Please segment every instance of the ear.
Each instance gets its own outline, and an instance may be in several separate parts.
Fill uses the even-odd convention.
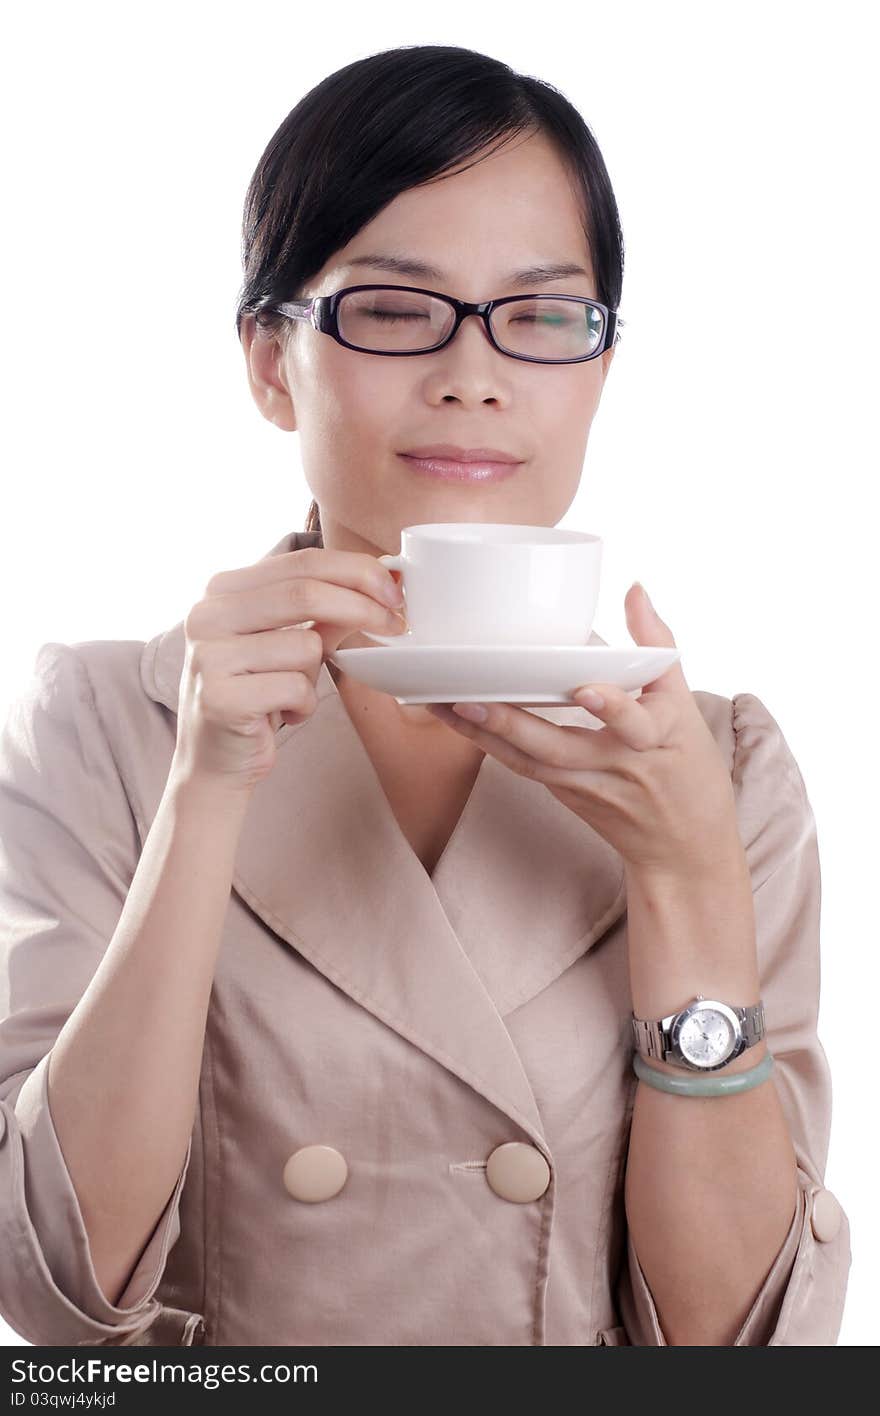
[[[613,345],[600,356],[600,360],[603,370],[603,383],[607,376],[610,369],[613,358],[616,351],[616,344],[611,344]]]
[[[289,376],[285,361],[283,343],[280,337],[271,333],[257,324],[253,314],[248,314],[241,321],[241,342],[245,358],[250,389],[255,402],[265,418],[286,431],[295,431],[297,426],[293,402],[288,383]]]

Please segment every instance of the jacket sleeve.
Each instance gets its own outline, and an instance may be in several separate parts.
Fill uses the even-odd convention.
[[[29,684],[9,710],[0,741],[0,1252],[0,1311],[12,1327],[33,1345],[190,1345],[203,1337],[202,1316],[163,1306],[154,1296],[169,1252],[180,1235],[179,1202],[190,1158],[192,1140],[173,1192],[116,1305],[109,1302],[97,1282],[82,1213],[51,1116],[47,1087],[50,1049],[85,990],[115,932],[137,864],[139,845],[135,822],[106,737],[101,728],[85,666],[72,646],[50,643],[40,648]]]
[[[816,1032],[819,1006],[821,880],[815,821],[800,770],[774,718],[757,696],[745,693],[732,699],[735,743],[733,773],[739,829],[751,873],[767,1046],[774,1059],[773,1079],[779,1093],[797,1156],[798,1198],[793,1222],[733,1345],[835,1345],[840,1331],[851,1259],[849,1221],[838,1199],[824,1184],[831,1121],[832,1095],[829,1063]],[[632,1345],[667,1345],[653,1298],[628,1233],[618,1297],[624,1326]]]

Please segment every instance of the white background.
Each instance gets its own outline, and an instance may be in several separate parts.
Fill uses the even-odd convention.
[[[213,572],[254,562],[288,531],[303,528],[309,500],[296,439],[264,421],[252,401],[234,325],[242,198],[259,155],[285,115],[329,71],[396,44],[449,43],[480,50],[556,85],[579,107],[603,151],[620,208],[627,253],[621,313],[627,321],[592,433],[579,494],[563,524],[601,533],[605,542],[597,631],[610,643],[630,643],[622,606],[628,585],[641,578],[676,637],[689,686],[724,695],[755,692],[776,717],[799,763],[817,820],[823,876],[821,1037],[833,1069],[834,1119],[826,1181],[850,1216],[854,1257],[840,1345],[876,1345],[878,988],[875,584],[869,580],[877,489],[878,282],[876,61],[869,4],[545,3],[536,8],[446,3],[435,18],[417,7],[176,4],[19,6],[6,22],[8,61],[1,97],[4,152],[3,543],[1,709],[19,692],[42,642],[150,637],[183,617]],[[0,1321],[0,1343],[22,1341]]]

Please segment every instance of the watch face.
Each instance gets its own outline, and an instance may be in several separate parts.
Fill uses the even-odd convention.
[[[677,1034],[678,1045],[685,1058],[696,1066],[712,1066],[724,1060],[735,1047],[736,1035],[730,1020],[715,1007],[702,1007],[694,1010],[682,1023]]]

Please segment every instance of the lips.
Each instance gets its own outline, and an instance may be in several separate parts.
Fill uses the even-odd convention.
[[[503,463],[516,464],[522,460],[513,454],[500,449],[487,447],[467,448],[455,445],[442,443],[422,446],[405,450],[401,455],[424,459],[435,459],[468,463]]]
[[[521,463],[515,460],[509,460],[509,455],[505,454],[505,460],[489,460],[484,457],[473,457],[475,450],[456,449],[457,454],[467,450],[471,454],[467,460],[459,456],[417,455],[413,453],[399,454],[415,474],[422,477],[442,480],[448,483],[470,484],[495,482],[515,476]],[[492,456],[497,459],[497,450]]]

